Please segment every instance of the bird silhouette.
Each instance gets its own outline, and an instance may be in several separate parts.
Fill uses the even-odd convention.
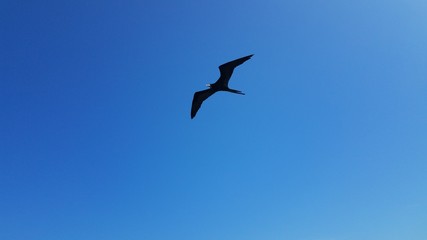
[[[191,120],[195,117],[197,112],[200,108],[203,102],[208,98],[215,93],[219,91],[226,91],[238,94],[244,95],[244,93],[238,90],[231,89],[227,86],[230,79],[235,68],[251,58],[253,54],[247,56],[228,62],[219,66],[220,73],[220,77],[215,83],[211,84],[206,84],[209,88],[195,93],[193,98],[191,112]]]

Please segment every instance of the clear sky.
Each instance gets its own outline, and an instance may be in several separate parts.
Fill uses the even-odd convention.
[[[41,1],[1,0],[0,9],[0,240],[91,240],[95,239],[156,240],[361,240],[426,240],[427,234],[427,0],[363,0],[353,1],[331,0],[268,0],[168,1],[164,0],[114,1],[109,0]],[[217,93],[205,102],[195,119],[189,119],[193,93],[216,81],[219,75],[218,65],[251,54],[256,55],[236,69],[229,85],[247,94]]]

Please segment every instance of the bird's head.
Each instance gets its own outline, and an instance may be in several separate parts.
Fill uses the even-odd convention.
[[[210,85],[209,83],[205,85],[210,88],[212,87],[211,84]]]

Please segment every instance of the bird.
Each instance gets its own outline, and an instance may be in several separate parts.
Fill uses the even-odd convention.
[[[220,77],[215,83],[211,84],[206,84],[209,88],[201,91],[195,92],[193,97],[191,111],[191,120],[195,117],[203,102],[208,98],[215,93],[219,91],[225,91],[238,94],[245,95],[242,91],[228,88],[228,83],[232,75],[235,68],[250,59],[254,55],[252,54],[247,56],[230,61],[219,66],[220,73]]]

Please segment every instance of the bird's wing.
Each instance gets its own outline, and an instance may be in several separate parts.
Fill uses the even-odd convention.
[[[234,68],[240,65],[251,58],[254,55],[252,54],[232,61],[226,63],[219,66],[220,74],[221,74],[220,77],[216,83],[220,84],[227,87],[228,86],[228,82],[233,72]]]
[[[191,112],[191,118],[194,118],[197,112],[201,106],[203,102],[204,101],[209,97],[216,92],[215,90],[211,89],[207,89],[205,90],[199,91],[195,93],[193,98]]]

